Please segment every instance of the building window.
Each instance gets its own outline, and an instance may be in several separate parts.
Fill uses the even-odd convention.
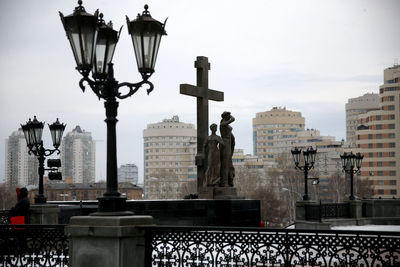
[[[369,148],[373,148],[373,144],[371,143],[369,143],[368,146]]]
[[[383,171],[377,171],[377,176],[383,176]]]
[[[396,176],[396,171],[390,171],[389,174],[389,176]]]
[[[378,164],[377,165],[378,167],[382,167],[383,165],[384,164],[380,161],[376,163]]]
[[[395,129],[395,124],[389,124],[389,129]]]
[[[395,195],[397,194],[397,190],[390,190],[390,194]]]
[[[395,152],[389,152],[389,157],[395,157]]]
[[[397,183],[397,181],[395,180],[390,180],[390,185],[396,185]]]
[[[382,130],[382,125],[381,124],[377,124],[376,127],[376,129],[380,130],[381,128]]]
[[[391,143],[389,143],[389,147],[392,148],[396,147],[395,146],[395,143],[393,142]]]
[[[389,138],[395,138],[395,133],[389,133]]]
[[[382,157],[383,156],[382,152],[378,152],[377,155],[377,157]]]
[[[394,114],[390,114],[389,116],[389,120],[394,120],[395,119],[395,115]]]
[[[372,134],[368,134],[368,139],[372,139],[373,137],[373,135]]]
[[[369,167],[373,167],[373,162],[367,162],[369,163]]]
[[[378,185],[384,185],[384,180],[378,180]]]
[[[376,118],[376,120],[381,120],[381,115],[377,115]]]
[[[372,158],[373,157],[373,153],[371,151],[369,154],[368,152],[368,157]]]
[[[377,189],[378,194],[383,195],[384,194],[384,190],[383,189],[379,189],[378,191]]]
[[[394,167],[396,166],[396,162],[394,161],[390,161],[389,164],[389,166]]]
[[[376,137],[378,139],[382,139],[382,134],[377,134]]]
[[[377,148],[382,148],[383,147],[382,143],[377,143]]]

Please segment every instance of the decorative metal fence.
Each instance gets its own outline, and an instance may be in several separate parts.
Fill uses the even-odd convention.
[[[64,233],[64,225],[0,225],[0,266],[9,267],[21,266],[40,267],[66,267],[69,265],[68,246],[68,240]]]
[[[145,261],[145,266],[262,266],[377,266],[400,266],[400,233],[383,232],[346,231],[288,230],[273,230],[254,228],[241,229],[237,228],[187,227],[145,227],[146,234]]]
[[[8,223],[10,223],[9,210],[0,210],[0,225],[10,224]]]
[[[306,215],[306,220],[313,220],[320,221],[321,219],[340,218],[349,218],[349,203],[323,203],[325,204],[320,203],[319,205],[312,204],[310,205],[306,205],[305,208]]]

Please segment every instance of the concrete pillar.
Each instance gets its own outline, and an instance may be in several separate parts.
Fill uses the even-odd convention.
[[[50,204],[34,204],[30,206],[30,224],[58,224],[58,218],[60,210],[59,206],[58,205]]]
[[[306,220],[306,205],[318,205],[318,203],[312,200],[305,200],[301,201],[296,201],[296,207],[295,216],[295,220]]]
[[[107,267],[111,266],[116,267],[138,267],[144,266],[144,259],[145,241],[144,232],[136,227],[142,225],[152,225],[153,218],[150,216],[77,216],[71,218],[70,222],[65,231],[70,240],[70,258],[71,266],[78,267],[86,267],[90,266],[103,267]]]
[[[358,219],[362,217],[362,202],[359,200],[351,200],[347,201],[349,204],[349,214],[350,218],[353,218]]]

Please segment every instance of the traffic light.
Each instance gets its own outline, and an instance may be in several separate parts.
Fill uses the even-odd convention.
[[[48,175],[49,180],[62,180],[62,173],[60,172],[49,172]]]

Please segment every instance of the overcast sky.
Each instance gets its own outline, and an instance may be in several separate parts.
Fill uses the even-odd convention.
[[[147,125],[178,114],[182,122],[196,123],[196,102],[194,98],[179,94],[179,83],[196,83],[194,64],[195,56],[207,56],[211,64],[209,85],[211,89],[225,91],[225,102],[210,102],[210,123],[219,122],[221,113],[227,109],[237,118],[233,125],[238,148],[243,148],[246,153],[252,153],[252,119],[256,113],[269,110],[276,105],[300,112],[306,119],[306,127],[319,129],[322,135],[334,136],[339,140],[345,137],[345,104],[349,98],[357,97],[369,92],[377,92],[382,82],[383,69],[392,65],[400,56],[400,1],[374,0],[353,1],[345,0],[290,0],[262,1],[226,0],[179,1],[175,0],[123,1],[85,0],[83,4],[87,12],[93,13],[98,7],[106,20],[112,20],[115,28],[124,25],[114,58],[116,80],[134,82],[140,81],[131,41],[127,33],[125,15],[133,19],[147,2],[152,16],[161,21],[168,17],[166,28],[168,35],[162,39],[155,74],[150,78],[156,88],[148,97],[145,89],[138,91],[133,97],[120,101],[117,129],[118,164],[135,163],[139,166],[139,179],[143,180],[143,130]],[[103,103],[89,89],[83,94],[78,85],[80,75],[75,69],[75,62],[58,13],[71,14],[77,1],[48,0],[44,1],[20,0],[0,0],[0,109],[2,116],[0,131],[0,182],[4,176],[5,139],[30,117],[37,115],[38,119],[51,123],[58,117],[67,124],[66,133],[79,125],[97,140],[96,180],[105,179],[105,162],[106,129]],[[46,128],[44,136],[45,146],[51,146],[50,136]]]

